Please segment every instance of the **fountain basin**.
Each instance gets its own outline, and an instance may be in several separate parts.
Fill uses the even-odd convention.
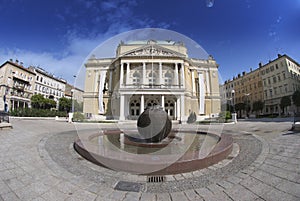
[[[141,143],[133,141],[127,137],[135,134],[135,131],[105,130],[98,134],[90,134],[83,138],[77,139],[74,143],[75,150],[86,159],[94,163],[114,170],[127,172],[135,174],[150,175],[164,175],[184,173],[202,169],[219,162],[227,157],[231,153],[233,146],[233,140],[231,136],[222,134],[220,136],[210,133],[190,131],[188,130],[172,130],[167,140],[157,143]],[[211,147],[207,146],[210,142]]]

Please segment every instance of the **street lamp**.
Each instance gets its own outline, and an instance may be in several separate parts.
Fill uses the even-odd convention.
[[[235,112],[235,110],[234,103],[235,105],[234,100],[235,96],[234,98],[235,92],[235,90],[232,90],[231,93],[232,102],[233,110],[234,114]]]
[[[235,110],[235,104],[234,106],[235,100],[234,102],[235,98],[235,92],[234,88],[231,92],[232,98],[233,111],[232,116],[232,121],[235,123],[237,123],[237,114]]]
[[[75,88],[71,89],[71,103],[72,107],[71,108],[71,112],[74,113],[74,109],[73,96],[75,90],[73,89]]]
[[[246,115],[248,118],[249,113],[248,115],[249,109],[250,105],[249,107],[250,103],[249,105],[249,98],[248,98],[251,93],[247,93],[243,95],[247,98],[246,99],[245,102],[246,100],[245,110],[246,108]]]
[[[69,118],[68,122],[70,123],[73,122],[74,109],[73,96],[73,95],[75,91],[75,81],[76,75],[73,75],[74,79],[74,83],[71,90],[71,112],[69,114]]]

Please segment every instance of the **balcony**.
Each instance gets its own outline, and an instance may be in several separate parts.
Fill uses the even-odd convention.
[[[157,84],[123,84],[125,85],[121,86],[121,89],[184,89],[182,85],[173,85]]]

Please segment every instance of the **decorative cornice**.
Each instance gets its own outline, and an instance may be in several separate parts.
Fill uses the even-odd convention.
[[[152,56],[171,57],[177,57],[184,58],[187,56],[185,55],[180,53],[160,46],[155,44],[150,44],[152,45],[147,45],[140,48],[139,48],[126,52],[122,55],[119,56],[122,57],[132,57],[139,56],[137,57],[144,56]]]

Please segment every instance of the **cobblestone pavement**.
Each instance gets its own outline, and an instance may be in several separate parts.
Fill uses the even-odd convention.
[[[117,172],[97,166],[85,160],[74,151],[72,143],[76,137],[76,131],[89,129],[93,130],[105,127],[115,127],[115,124],[72,124],[50,120],[11,119],[13,129],[6,129],[0,130],[0,200],[81,200],[93,200],[97,201],[104,200],[163,200],[178,201],[193,200],[281,200],[300,200],[300,134],[290,134],[287,130],[291,128],[291,122],[285,120],[281,121],[277,120],[265,122],[251,121],[241,121],[236,124],[227,124],[222,127],[224,133],[233,134],[234,148],[232,154],[226,159],[208,168],[188,173],[173,175],[166,175],[165,182],[155,183],[147,183],[147,176],[139,176],[121,172]],[[115,190],[116,185],[122,182],[132,187],[139,187],[126,191]],[[219,129],[217,125],[201,125],[197,129],[213,131]],[[192,129],[196,129],[193,125],[183,125]]]

